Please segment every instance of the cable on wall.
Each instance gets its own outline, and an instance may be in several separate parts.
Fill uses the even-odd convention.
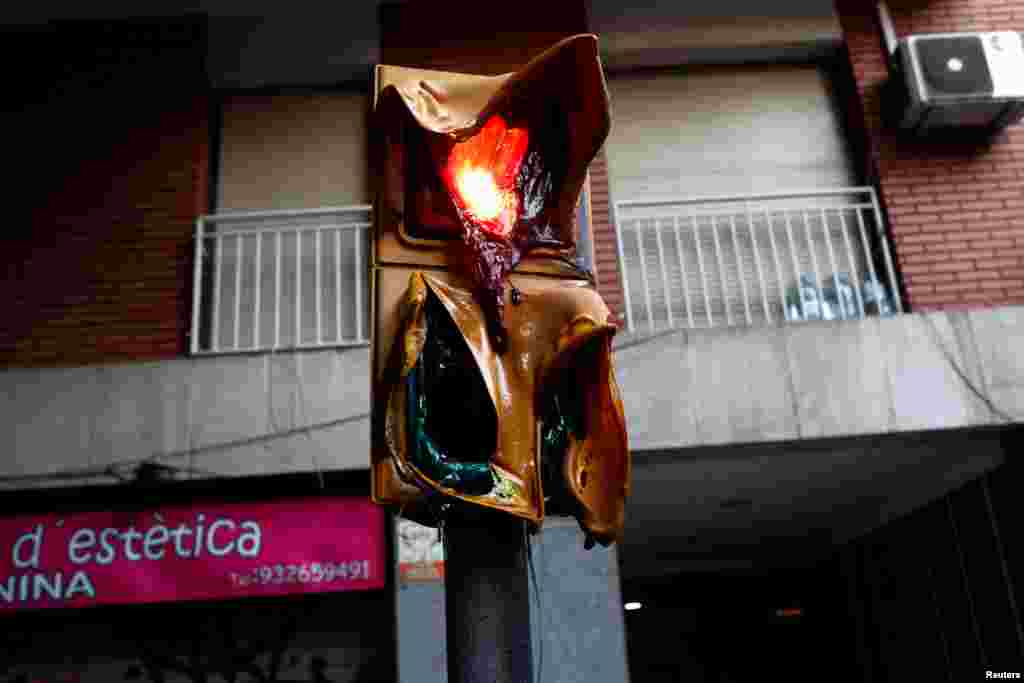
[[[0,485],[35,482],[58,481],[65,481],[77,479],[112,478],[121,481],[134,479],[134,474],[124,474],[126,469],[131,471],[145,464],[161,464],[165,467],[173,467],[176,471],[212,477],[228,476],[214,471],[187,466],[168,465],[162,461],[200,456],[247,446],[264,445],[268,442],[321,430],[328,429],[370,418],[370,413],[360,413],[338,419],[240,439],[199,446],[194,446],[184,450],[156,454],[142,458],[124,460],[101,467],[71,468],[43,474],[12,475],[0,476]]]
[[[1005,423],[1020,422],[1023,418],[1019,418],[1002,410],[984,390],[976,385],[971,379],[942,339],[941,334],[934,322],[929,315],[925,314],[921,315],[933,339],[935,345],[943,355],[946,362],[968,390],[990,410],[992,414],[998,417]]]
[[[261,445],[274,457],[278,456],[269,445],[273,441],[299,435],[311,436],[312,432],[328,429],[370,418],[370,413],[360,413],[333,420],[287,429],[279,429],[273,410],[273,382],[270,382],[270,416],[271,432],[251,437],[200,446],[194,445],[194,436],[190,419],[185,441],[191,445],[185,450],[156,454],[143,458],[120,461],[104,467],[73,468],[42,474],[0,476],[0,486],[30,482],[39,483],[82,479],[111,478],[120,482],[134,479],[134,472],[124,473],[125,469],[132,470],[146,463],[159,464],[163,461],[194,457],[247,446]],[[933,320],[927,315],[921,315],[936,346],[942,354],[946,362],[967,389],[995,415],[1007,424],[1024,421],[1024,417],[1017,417],[1001,409],[985,391],[972,381],[943,340]],[[635,337],[613,347],[613,353],[644,346],[672,335],[681,335],[685,339],[688,335],[688,329],[676,328],[641,337]],[[229,476],[221,473],[184,466],[173,466],[176,471],[211,477]],[[300,386],[297,399],[303,404],[297,409],[306,415],[305,395]],[[320,488],[324,487],[323,474],[318,463],[314,462]],[[301,386],[303,381],[300,372],[297,381]]]

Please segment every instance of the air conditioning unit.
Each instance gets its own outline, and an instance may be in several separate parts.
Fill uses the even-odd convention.
[[[1024,40],[1021,33],[1010,31],[999,32],[935,34],[909,36],[899,41],[895,59],[897,81],[901,86],[898,119],[900,127],[921,133],[949,127],[967,127],[996,130],[1016,122],[1024,116]]]

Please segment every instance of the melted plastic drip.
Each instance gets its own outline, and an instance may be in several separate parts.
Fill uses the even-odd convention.
[[[490,396],[468,347],[436,296],[429,294],[425,308],[427,337],[416,366],[407,379],[408,430],[411,461],[432,479],[444,486],[465,494],[482,495],[490,492],[495,484],[489,463],[497,442],[497,421]]]
[[[463,271],[469,273],[474,283],[474,293],[483,310],[489,333],[497,351],[502,354],[507,348],[507,332],[503,323],[504,299],[505,285],[507,276],[519,262],[523,254],[515,244],[490,238],[472,223],[466,223],[466,229],[463,236],[463,244],[465,248]]]

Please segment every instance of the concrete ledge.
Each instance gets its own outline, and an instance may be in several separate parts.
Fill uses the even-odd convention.
[[[946,429],[1024,421],[1024,306],[876,319],[678,332],[648,339],[621,339],[615,356],[633,450],[644,450]],[[181,469],[180,477],[248,475],[366,468],[369,461],[369,351],[365,348],[178,359],[165,362],[58,369],[17,369],[0,372],[0,411],[14,437],[0,462],[0,489],[114,482],[111,466],[124,473],[147,458]]]
[[[126,474],[140,461],[150,459],[180,470],[180,477],[244,475],[367,468],[369,449],[369,349],[359,348],[191,358],[160,362],[59,369],[16,369],[0,373],[0,408],[13,432],[13,447],[0,462],[0,488],[111,483],[117,479],[109,469]]]
[[[628,340],[616,354],[617,371],[625,403],[631,448],[643,450],[945,429],[1024,421],[1024,307],[1006,307],[962,312],[919,314],[851,321],[818,322],[754,328],[684,331],[655,338]]]

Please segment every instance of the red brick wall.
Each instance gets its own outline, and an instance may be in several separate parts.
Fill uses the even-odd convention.
[[[881,87],[887,76],[885,56],[873,1],[837,0],[836,6],[843,28],[863,113],[867,167],[876,173],[910,307],[917,311],[1024,303],[1024,125],[1015,125],[987,142],[973,142],[956,135],[932,142],[909,140],[883,125]],[[893,0],[889,3],[898,38],[914,33],[998,30],[1024,30],[1024,0],[939,0],[913,2]]]
[[[6,232],[0,279],[9,313],[0,333],[0,366],[77,365],[101,362],[174,357],[185,352],[190,321],[193,224],[196,216],[207,211],[208,111],[203,63],[205,44],[201,22],[183,19],[172,23],[79,23],[54,26],[32,33],[33,54],[41,55],[14,84],[24,108],[15,120],[18,133],[11,149],[21,179],[7,201],[26,209]]]
[[[590,169],[591,207],[596,276],[598,281],[598,290],[611,310],[621,316],[624,315],[624,297],[619,270],[617,241],[614,226],[611,219],[611,208],[607,161],[604,149],[602,149],[592,163]]]

